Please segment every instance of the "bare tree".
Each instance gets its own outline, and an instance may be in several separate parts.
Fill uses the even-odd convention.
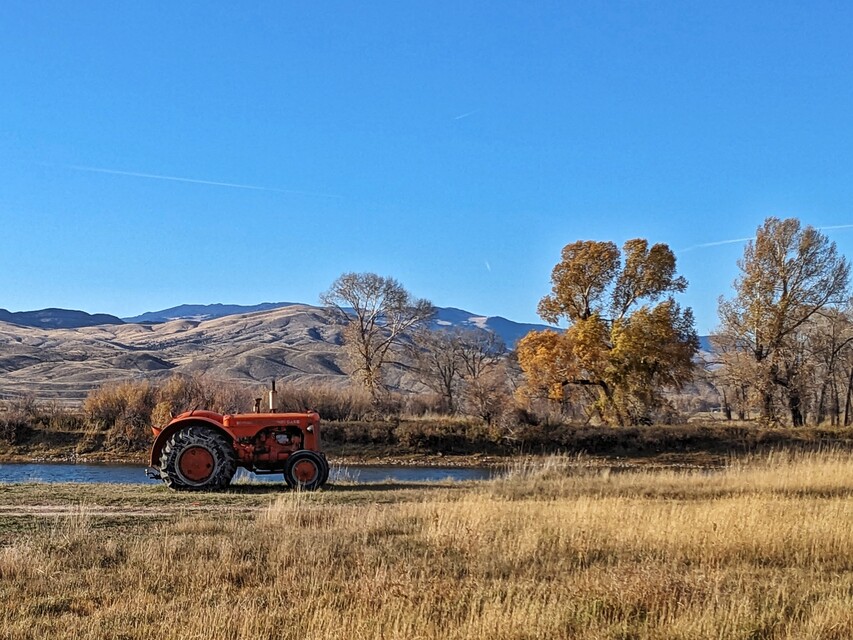
[[[451,415],[457,411],[457,398],[461,377],[462,361],[460,357],[461,338],[457,331],[441,329],[437,330],[424,327],[414,334],[410,349],[413,363],[420,381],[431,390],[441,397],[442,409]]]
[[[850,394],[848,369],[845,363],[853,350],[853,326],[849,305],[846,309],[839,307],[832,307],[815,314],[804,332],[809,359],[809,367],[810,379],[808,383],[809,395],[813,405],[816,425],[828,421],[835,427],[841,422],[842,389],[846,389],[846,394]]]
[[[754,380],[755,363],[730,335],[720,333],[713,335],[711,340],[713,355],[711,359],[703,362],[707,378],[717,391],[720,396],[722,410],[727,420],[731,420],[734,412],[739,420],[746,420],[749,416],[751,386]]]
[[[433,316],[434,309],[430,301],[413,297],[397,280],[372,273],[345,273],[338,278],[320,298],[322,303],[337,310],[341,319],[345,323],[344,336],[345,345],[352,367],[352,374],[361,380],[375,403],[379,402],[383,388],[382,373],[394,346],[398,343],[405,332]]]
[[[494,332],[482,330],[472,330],[461,333],[460,348],[460,357],[464,366],[463,377],[469,381],[475,381],[492,369],[506,356],[507,351],[506,346],[502,339]]]
[[[424,328],[414,334],[412,346],[412,360],[423,384],[441,396],[444,411],[455,413],[459,408],[459,400],[461,395],[478,416],[484,414],[485,399],[495,396],[497,384],[494,376],[487,377],[506,354],[506,348],[500,337],[490,331],[479,329],[434,329]]]

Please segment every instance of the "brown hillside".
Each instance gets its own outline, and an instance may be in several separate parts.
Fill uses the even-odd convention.
[[[75,329],[38,329],[0,322],[0,398],[11,398],[34,393],[38,398],[74,402],[82,400],[90,389],[110,382],[143,377],[160,377],[175,373],[203,373],[215,378],[247,383],[265,383],[273,378],[286,381],[320,381],[344,385],[346,362],[341,347],[341,327],[330,312],[311,306],[291,306],[286,308],[241,315],[235,315],[202,322],[179,320],[157,325],[105,325]]]

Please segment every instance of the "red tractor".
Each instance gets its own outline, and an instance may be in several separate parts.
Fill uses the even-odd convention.
[[[257,474],[284,474],[285,481],[289,486],[306,490],[315,490],[325,484],[329,475],[329,466],[325,456],[320,450],[319,416],[316,412],[300,413],[275,413],[275,385],[270,394],[271,413],[259,413],[260,400],[256,401],[255,413],[224,415],[210,411],[196,410],[184,413],[171,420],[166,427],[153,427],[155,439],[151,452],[150,465],[146,472],[149,477],[163,480],[166,485],[175,490],[218,490],[228,486],[237,468],[242,467]]]

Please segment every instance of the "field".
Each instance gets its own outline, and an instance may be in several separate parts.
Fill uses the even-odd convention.
[[[619,473],[587,466],[582,458],[549,458],[535,465],[520,465],[504,480],[458,486],[338,485],[316,494],[292,493],[255,485],[243,485],[226,494],[173,494],[160,487],[88,485],[8,485],[0,488],[0,638],[40,638],[366,638],[851,638],[853,629],[853,455],[837,451],[733,460],[725,470],[712,472],[650,470]]]

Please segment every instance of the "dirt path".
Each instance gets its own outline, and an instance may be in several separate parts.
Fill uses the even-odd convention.
[[[71,505],[0,505],[0,517],[67,517],[71,516],[94,517],[136,517],[169,516],[182,515],[190,513],[218,513],[227,514],[250,513],[258,512],[265,507],[258,506],[208,505],[144,506],[124,507],[95,505],[91,506]]]

